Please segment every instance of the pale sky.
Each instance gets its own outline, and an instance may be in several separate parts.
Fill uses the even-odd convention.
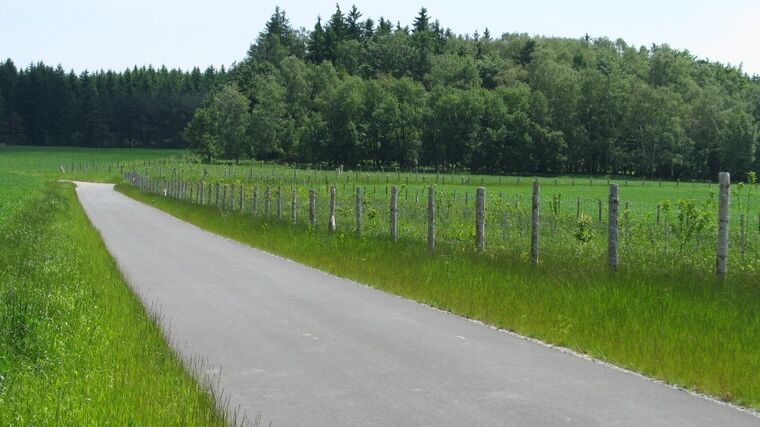
[[[248,48],[278,5],[285,10],[293,27],[312,28],[318,15],[328,19],[335,9],[335,0],[300,1],[296,0],[225,0],[198,2],[187,0],[132,0],[126,1],[88,0],[0,0],[0,59],[10,58],[20,67],[38,61],[78,71],[100,69],[122,70],[137,64],[184,68],[229,65],[243,58]],[[577,38],[587,33],[592,37],[606,36],[613,40],[619,37],[636,46],[667,43],[675,48],[688,50],[699,57],[736,65],[743,64],[744,72],[760,75],[760,0],[658,0],[621,1],[613,0],[521,0],[517,1],[455,0],[388,0],[370,2],[356,0],[356,5],[364,15],[377,21],[380,16],[409,26],[421,6],[427,7],[430,15],[457,34],[470,33],[488,27],[494,36],[509,32]],[[341,9],[346,12],[354,2],[340,0]]]

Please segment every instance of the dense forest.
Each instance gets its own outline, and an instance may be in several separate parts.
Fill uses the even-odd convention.
[[[328,20],[317,19],[311,31],[291,27],[284,11],[277,8],[243,59],[226,70],[171,70],[148,67],[77,74],[39,63],[20,70],[9,60],[0,64],[0,144],[159,147],[191,147],[205,159],[258,159],[364,167],[418,167],[526,174],[630,174],[655,178],[714,178],[719,169],[739,174],[760,169],[760,156],[756,156],[760,115],[760,76],[749,77],[739,68],[700,59],[666,45],[631,47],[622,39],[532,37],[522,33],[492,36],[488,30],[459,36],[432,19],[423,7],[409,26],[364,17],[355,6],[345,13],[338,7]]]
[[[510,173],[536,173],[631,174],[650,177],[714,178],[720,168],[739,174],[760,168],[755,155],[760,117],[760,79],[748,77],[741,69],[695,58],[690,53],[664,45],[636,48],[619,39],[596,38],[564,39],[512,34],[493,37],[487,29],[470,35],[455,35],[421,9],[410,27],[364,18],[355,6],[345,14],[338,8],[326,22],[318,18],[311,32],[292,28],[283,10],[277,9],[243,60],[231,67],[228,84],[208,96],[185,131],[192,148],[207,158],[239,159],[249,157],[296,162],[342,164],[348,167],[424,166],[444,169],[453,168]]]
[[[23,145],[38,145],[107,147],[183,147],[187,145],[182,136],[182,131],[203,99],[213,88],[223,85],[226,80],[226,71],[210,68],[203,72],[196,68],[189,72],[148,67],[128,69],[120,73],[110,71],[78,74],[67,72],[60,66],[55,68],[39,63],[20,70],[9,59],[0,65],[0,143]]]

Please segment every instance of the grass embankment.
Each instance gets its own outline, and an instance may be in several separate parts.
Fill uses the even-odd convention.
[[[254,217],[249,214],[221,213],[217,209],[144,193],[128,185],[119,185],[119,191],[205,229],[344,277],[551,343],[567,347],[642,373],[760,410],[760,293],[760,287],[745,275],[734,275],[721,284],[710,275],[686,270],[658,270],[647,272],[624,269],[612,274],[602,267],[579,268],[573,258],[534,268],[521,261],[507,262],[492,253],[480,255],[469,250],[443,247],[435,256],[428,255],[420,242],[408,241],[393,242],[380,238],[360,238],[349,232],[332,234]]]
[[[72,185],[51,182],[51,177],[34,166],[33,154],[3,148],[0,172],[0,425],[224,425],[225,421],[217,410],[213,397],[196,382],[167,344],[154,320],[127,286],[101,240],[79,205]],[[37,151],[38,163],[57,161],[49,153]],[[79,152],[78,157],[87,158],[88,152]]]

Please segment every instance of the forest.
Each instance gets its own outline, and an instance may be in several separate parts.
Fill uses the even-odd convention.
[[[687,52],[664,45],[637,48],[620,39],[582,37],[578,39],[533,37],[523,34],[491,35],[488,29],[469,35],[455,35],[421,9],[410,26],[363,18],[356,6],[345,13],[338,7],[326,22],[318,18],[311,32],[292,28],[283,10],[277,9],[243,59],[230,69],[228,84],[206,98],[185,133],[192,147],[206,159],[219,158],[234,159],[251,158],[372,168],[395,166],[529,174],[627,174],[656,178],[712,178],[722,169],[741,175],[760,166],[755,155],[760,117],[760,78],[748,76],[739,68],[699,59]]]
[[[181,148],[187,145],[182,136],[182,131],[206,95],[213,88],[223,85],[227,79],[225,70],[206,69],[204,73],[196,67],[190,72],[148,67],[128,69],[122,72],[104,71],[76,74],[72,71],[66,72],[60,65],[55,68],[42,63],[32,64],[22,70],[9,59],[0,64],[0,143],[16,145],[109,147],[150,147]]]
[[[749,77],[741,68],[710,61],[664,44],[640,47],[602,37],[557,38],[510,33],[495,36],[487,29],[469,34],[454,34],[422,8],[409,25],[364,17],[355,6],[345,12],[338,7],[325,21],[318,17],[310,30],[292,27],[284,11],[277,8],[243,58],[225,70],[190,71],[138,68],[122,72],[70,73],[40,63],[18,71],[10,60],[0,66],[0,142],[13,144],[192,148],[204,161],[253,159],[371,169],[395,167],[516,174],[562,174],[629,175],[666,179],[714,179],[720,169],[741,176],[760,167],[756,151],[760,118],[760,76]]]

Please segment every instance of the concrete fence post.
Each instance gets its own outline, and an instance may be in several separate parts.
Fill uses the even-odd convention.
[[[398,237],[397,226],[397,197],[398,191],[396,186],[391,186],[390,203],[390,236],[392,241],[397,241]]]
[[[476,213],[475,218],[475,242],[477,251],[482,252],[485,248],[485,187],[479,187],[476,189],[475,206]]]
[[[332,232],[336,232],[336,217],[335,219],[336,211],[336,189],[335,185],[330,185],[330,199],[329,210],[328,227],[328,231]]]
[[[610,184],[609,189],[608,237],[608,264],[611,270],[616,270],[618,266],[618,212],[619,208],[618,189],[618,184]]]
[[[362,234],[363,211],[362,200],[362,193],[361,188],[357,186],[355,189],[355,212],[356,226],[355,230],[358,236]]]
[[[432,185],[428,187],[427,221],[428,225],[427,233],[428,251],[431,253],[435,251],[435,191]]]
[[[719,277],[723,277],[726,275],[728,268],[729,226],[730,189],[730,174],[727,172],[720,172],[719,177],[719,222],[716,261],[716,272]]]
[[[312,187],[309,191],[309,222],[312,228],[312,229],[316,229],[317,224],[316,207],[316,195],[315,191]]]
[[[531,261],[533,265],[537,265],[539,260],[539,238],[540,216],[540,185],[538,181],[534,181],[533,185],[532,204],[532,214],[531,237]]]

